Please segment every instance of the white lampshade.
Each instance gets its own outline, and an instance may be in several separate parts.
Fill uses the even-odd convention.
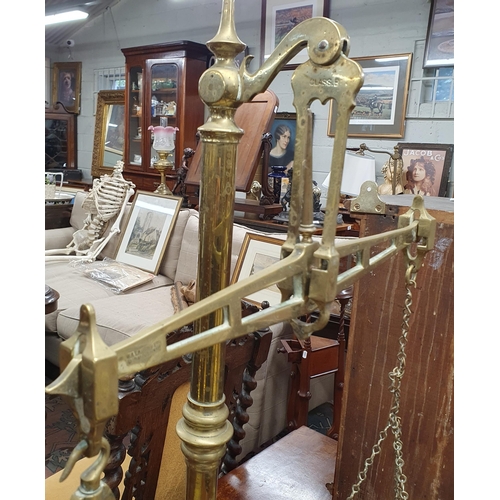
[[[341,193],[350,196],[358,196],[360,192],[362,184],[367,180],[376,181],[375,168],[375,158],[369,155],[360,155],[348,151],[345,155],[344,167],[341,184]],[[329,188],[330,174],[328,175],[323,183],[323,187]]]

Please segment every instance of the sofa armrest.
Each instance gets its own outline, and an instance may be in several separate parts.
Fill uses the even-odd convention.
[[[73,235],[76,229],[70,226],[70,227],[50,229],[45,230],[45,250],[58,249],[65,248],[72,240]]]

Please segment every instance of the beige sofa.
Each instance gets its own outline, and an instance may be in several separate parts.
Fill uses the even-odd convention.
[[[150,282],[121,294],[117,294],[92,279],[85,277],[79,267],[67,262],[45,262],[45,283],[60,294],[57,311],[45,316],[46,338],[46,359],[59,367],[59,347],[62,341],[70,337],[78,326],[80,305],[90,303],[95,307],[98,331],[106,344],[113,345],[174,314],[174,308],[171,298],[171,288],[175,282],[188,283],[196,278],[198,261],[198,211],[183,208],[179,213],[175,226],[169,241],[157,276]],[[290,326],[284,322],[271,326],[273,336],[267,360],[256,373],[257,387],[252,393],[253,405],[248,409],[249,421],[245,426],[246,438],[240,443],[243,449],[240,458],[253,451],[257,451],[259,446],[275,436],[286,427],[286,408],[290,370],[285,354],[278,353],[282,338],[291,338],[293,334]],[[85,193],[78,193],[75,198],[74,205],[70,221],[72,227],[46,230],[46,248],[62,248],[70,242],[74,231],[81,228],[85,217],[82,205]],[[333,398],[333,375],[312,379],[310,409]],[[234,269],[246,232],[259,233],[234,223],[231,264]],[[109,242],[100,257],[113,258],[120,236]],[[284,239],[284,234],[261,233]],[[127,213],[122,222],[122,230],[127,220]]]

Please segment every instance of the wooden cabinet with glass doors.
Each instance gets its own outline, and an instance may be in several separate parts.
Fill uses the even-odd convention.
[[[211,53],[205,45],[189,41],[180,41],[122,49],[126,60],[126,94],[125,103],[126,121],[125,128],[124,177],[134,182],[139,190],[154,191],[160,185],[160,174],[153,166],[159,155],[152,147],[152,136],[147,127],[160,125],[177,127],[173,157],[173,166],[170,172],[166,171],[166,185],[172,189],[176,179],[176,169],[180,166],[184,148],[196,149],[197,142],[196,137],[197,128],[204,123],[204,105],[198,95],[198,81],[206,69]]]

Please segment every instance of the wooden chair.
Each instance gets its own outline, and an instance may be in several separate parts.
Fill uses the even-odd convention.
[[[313,335],[307,341],[292,340],[282,340],[283,348],[280,352],[286,352],[293,366],[287,413],[289,433],[220,479],[218,485],[217,500],[260,500],[264,498],[268,500],[332,500],[337,453],[344,380],[346,342],[344,328],[345,307],[352,296],[352,287],[340,292],[337,297],[341,305],[339,331],[337,340],[323,338]],[[310,378],[336,372],[334,396],[334,415],[332,424],[326,435],[306,427],[309,400],[311,396],[309,390]]]
[[[116,498],[128,499],[135,498],[154,499],[161,470],[168,470],[169,466],[166,462],[170,457],[170,453],[165,453],[164,448],[172,401],[176,391],[190,380],[191,371],[190,358],[183,357],[137,374],[129,380],[120,381],[119,394],[120,402],[118,415],[108,423],[107,437],[111,445],[111,456],[105,471],[105,481],[111,488]],[[226,345],[225,379],[224,392],[230,413],[229,420],[233,422],[234,434],[227,447],[227,453],[221,465],[222,474],[228,472],[238,465],[237,457],[241,450],[239,443],[244,437],[243,425],[248,421],[247,408],[252,405],[251,391],[256,388],[255,373],[267,358],[272,336],[271,329],[267,328],[234,340]],[[181,340],[192,333],[192,329],[186,328],[169,336],[169,343]],[[127,452],[131,457],[130,463],[124,477],[122,466]],[[255,311],[256,307],[246,303],[242,305],[245,314],[250,314]],[[123,493],[120,497],[119,486],[123,477]],[[127,449],[126,442],[129,436],[130,442]]]

